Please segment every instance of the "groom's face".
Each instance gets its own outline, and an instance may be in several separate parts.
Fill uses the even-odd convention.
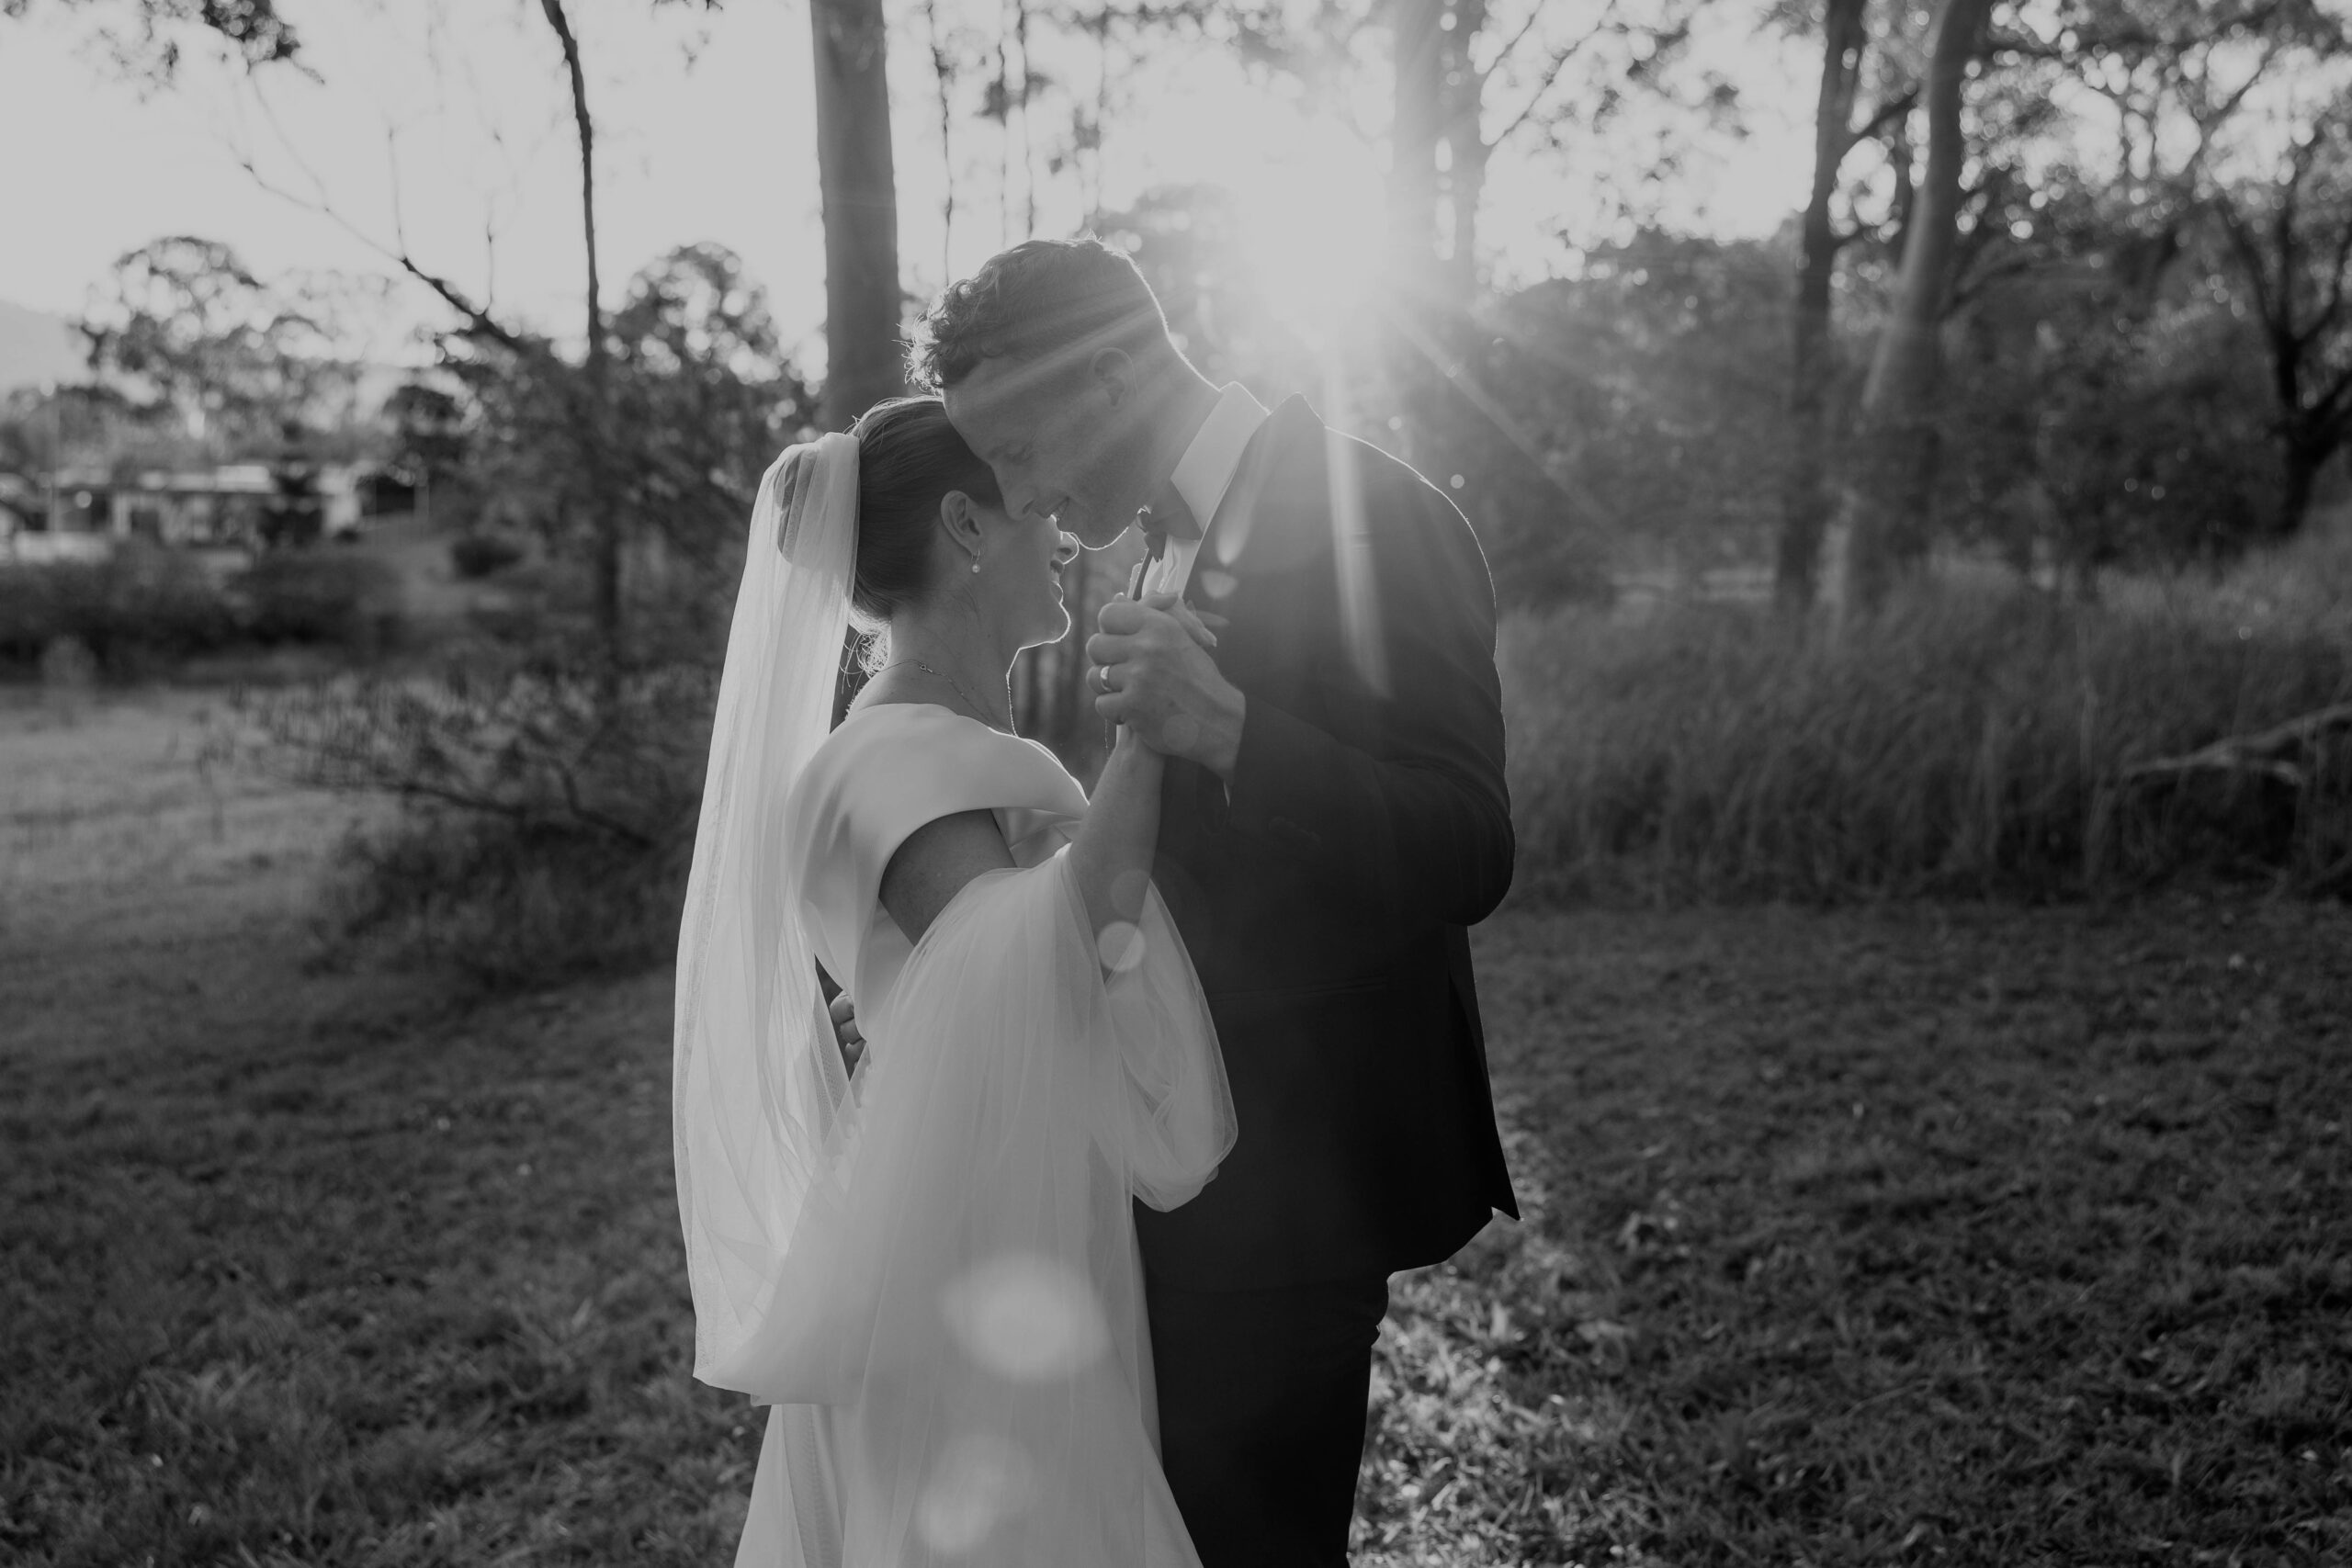
[[[1132,418],[1122,415],[1122,402],[1088,358],[1067,363],[994,356],[983,360],[943,395],[948,418],[968,446],[992,468],[1008,511],[1016,517],[1057,518],[1059,526],[1089,548],[1103,548],[1125,532],[1148,500],[1134,455],[1136,434]]]

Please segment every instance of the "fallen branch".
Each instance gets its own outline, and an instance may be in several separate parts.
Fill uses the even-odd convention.
[[[2213,772],[2250,773],[2269,777],[2298,790],[2308,783],[2307,760],[2324,737],[2338,731],[2352,731],[2352,704],[2341,704],[2311,713],[2249,735],[2226,738],[2186,754],[2136,763],[2123,770],[2121,780],[2128,784],[2154,779],[2177,779],[2191,773]]]

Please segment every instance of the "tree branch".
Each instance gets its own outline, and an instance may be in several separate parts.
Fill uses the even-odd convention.
[[[2275,324],[2276,318],[2271,300],[2265,262],[2250,231],[2227,194],[2216,191],[2210,199],[2232,248],[2245,272],[2255,298],[2256,312],[2267,326]]]
[[[424,285],[466,320],[465,334],[492,342],[519,355],[531,351],[529,340],[495,320],[451,281],[422,267],[408,251],[404,233],[399,230],[399,181],[394,179],[397,244],[387,244],[349,220],[328,197],[325,183],[303,157],[277,117],[266,95],[256,87],[254,98],[287,155],[312,186],[314,195],[307,197],[285,188],[262,173],[251,151],[242,147],[232,148],[232,156],[260,190],[290,205],[328,220],[361,244]],[[388,126],[388,151],[394,133]]]
[[[1616,0],[1611,0],[1583,36],[1555,52],[1538,85],[1521,108],[1486,144],[1489,152],[1498,149],[1530,121],[1560,78],[1566,65],[1611,29],[1618,10]]]
[[[1513,55],[1521,43],[1532,33],[1548,7],[1549,0],[1535,0],[1526,18],[1507,42],[1503,44],[1487,66],[1479,69],[1480,79],[1489,76]]]
[[[1917,105],[1919,90],[1916,84],[1882,106],[1865,122],[1849,132],[1847,150],[1864,141],[1876,140],[1882,131],[1907,118]]]
[[[262,191],[297,207],[329,220],[366,247],[425,286],[466,320],[465,334],[492,342],[512,352],[527,355],[534,345],[527,339],[502,324],[479,307],[453,282],[423,267],[404,250],[389,245],[356,226],[330,203],[304,197],[285,189],[262,174],[249,156],[238,154],[237,163]]]
[[[2122,782],[2129,784],[2162,778],[2177,779],[2199,772],[2248,773],[2269,777],[2296,789],[2303,786],[2310,775],[2307,761],[2330,734],[2352,729],[2352,705],[2336,705],[2252,734],[2226,738],[2188,753],[2134,764],[2122,770]]]

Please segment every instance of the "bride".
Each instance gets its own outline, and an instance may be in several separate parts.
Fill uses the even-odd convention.
[[[1077,547],[1051,521],[1013,517],[934,398],[878,404],[853,430],[789,449],[763,479],[721,683],[679,956],[674,1099],[679,1195],[696,1316],[696,1376],[771,1404],[739,1565],[1197,1565],[1162,1472],[1131,1197],[1167,1210],[1197,1193],[1232,1145],[1235,1121],[1208,1015],[1191,964],[1151,884],[1162,759],[1123,728],[1091,801],[1046,750],[1013,736],[1005,676],[1014,654],[1068,631],[1058,574]],[[853,618],[888,649],[850,713],[829,735],[840,652]],[[816,976],[819,964],[851,998],[869,1049],[846,1070]]]

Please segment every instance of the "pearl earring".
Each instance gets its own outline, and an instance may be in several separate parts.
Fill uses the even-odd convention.
[[[976,575],[981,571],[981,562],[979,553],[976,550],[973,555],[970,570]]]

